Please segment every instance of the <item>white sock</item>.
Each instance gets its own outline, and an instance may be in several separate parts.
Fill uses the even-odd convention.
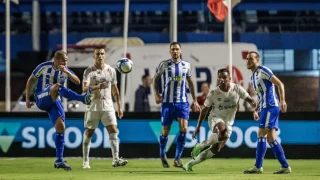
[[[119,147],[118,134],[116,133],[111,133],[113,134],[109,134],[109,139],[112,152],[113,160],[118,160],[119,158]]]
[[[219,142],[218,139],[219,134],[215,133],[213,133],[208,137],[209,138],[200,143],[200,146],[204,147],[208,147],[215,144]]]
[[[82,144],[83,152],[83,161],[89,161],[89,156],[91,141],[92,137],[88,137],[85,135],[84,134],[83,146]]]
[[[189,165],[192,166],[193,166],[202,162],[208,159],[209,159],[215,155],[215,154],[212,153],[211,148],[209,148],[199,154],[195,159],[188,162]]]

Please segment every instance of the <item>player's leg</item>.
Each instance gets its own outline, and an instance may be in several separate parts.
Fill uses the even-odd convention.
[[[160,150],[160,156],[162,164],[164,168],[168,168],[170,167],[166,156],[166,146],[168,141],[168,137],[171,127],[172,122],[173,122],[172,114],[172,110],[171,110],[173,106],[172,104],[162,104],[161,112],[162,128],[161,134],[159,138]]]
[[[231,135],[232,131],[232,127],[230,126],[226,126],[223,120],[219,118],[220,119],[214,118],[216,119],[211,119],[211,122],[209,119],[209,126],[212,132],[209,136],[208,140],[202,142],[209,143],[203,146],[204,148],[200,150],[198,154],[197,155],[193,157],[194,158],[182,167],[186,171],[192,171],[193,166],[213,157],[216,154],[222,149],[227,141]]]
[[[115,111],[105,111],[102,116],[101,120],[103,124],[106,128],[108,132],[109,136],[109,140],[111,148],[112,154],[113,159],[112,164],[113,167],[121,166],[125,166],[128,162],[127,160],[120,158],[119,157],[119,146],[118,133],[117,122],[116,118]]]
[[[259,114],[260,118],[259,121],[259,124],[258,137],[256,155],[256,160],[255,164],[253,168],[250,168],[244,171],[245,174],[261,174],[263,171],[263,167],[262,169],[263,164],[263,160],[266,152],[267,150],[267,142],[266,137],[270,130],[269,127],[270,120],[271,120],[273,116],[272,113],[274,111],[270,111],[270,108],[265,108],[264,110],[263,108]]]
[[[271,112],[272,116],[270,117],[269,128],[271,129],[267,135],[267,141],[269,144],[275,156],[278,160],[281,165],[281,168],[275,172],[273,173],[276,174],[287,174],[292,172],[291,168],[288,163],[285,156],[284,151],[281,145],[276,139],[276,132],[278,129],[278,117],[280,112],[279,108],[273,108]]]
[[[84,126],[86,130],[84,135],[82,147],[83,151],[83,167],[84,169],[88,169],[90,168],[89,157],[91,142],[91,140],[95,130],[98,126],[99,122],[101,118],[100,113],[99,111],[89,111],[85,113]]]
[[[204,150],[197,156],[186,164],[183,167],[184,170],[189,172],[192,171],[193,171],[192,168],[194,166],[205,161],[206,160],[211,158],[221,150],[224,146],[228,139],[228,136],[227,139],[221,141],[217,143],[212,145]]]
[[[181,118],[177,118],[177,120],[179,124],[179,134],[176,140],[176,149],[175,158],[173,164],[173,166],[182,168],[183,166],[181,159],[182,154],[185,146],[186,136],[186,134],[188,126],[188,120],[186,119]]]
[[[183,152],[185,146],[187,127],[188,129],[189,111],[189,103],[178,103],[174,105],[174,115],[176,118],[179,124],[179,134],[176,140],[176,148],[175,159],[173,163],[173,166],[182,168],[183,166],[181,159],[181,156]]]
[[[48,112],[50,120],[53,122],[56,132],[55,136],[56,156],[56,160],[54,164],[54,167],[57,168],[62,168],[65,170],[70,170],[73,168],[72,167],[67,165],[65,161],[63,159],[64,148],[65,140],[64,136],[65,128],[65,116],[62,104],[60,100],[56,100],[58,101],[55,101],[55,105],[51,107],[51,108]]]
[[[88,90],[85,95],[80,95],[68,88],[64,87],[60,84],[55,84],[50,87],[50,94],[53,101],[55,101],[61,94],[61,96],[71,100],[76,100],[84,103],[85,104],[90,104],[91,102],[91,95],[92,93],[90,87]]]
[[[228,130],[223,120],[220,118],[214,117],[216,118],[210,118],[208,122],[209,122],[209,126],[212,132],[213,133],[209,135],[208,139],[207,139],[200,143],[196,145],[192,151],[192,154],[191,154],[193,158],[198,156],[201,152],[209,147],[214,144],[218,143],[219,141],[223,141],[228,138]]]

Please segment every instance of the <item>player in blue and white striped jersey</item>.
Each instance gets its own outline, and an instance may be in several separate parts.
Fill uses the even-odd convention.
[[[258,141],[256,155],[256,162],[254,167],[243,172],[246,174],[261,174],[263,171],[262,165],[263,161],[267,148],[266,141],[268,142],[275,156],[278,160],[282,167],[277,171],[273,173],[278,174],[284,174],[291,173],[291,169],[286,160],[282,146],[277,142],[276,137],[276,132],[278,129],[278,121],[280,110],[284,113],[287,111],[287,105],[285,101],[285,95],[284,86],[282,82],[276,77],[270,69],[264,66],[259,65],[260,61],[260,55],[256,52],[253,51],[248,53],[247,60],[247,68],[251,70],[252,74],[250,78],[250,84],[254,89],[258,96],[259,100],[259,105],[254,112],[254,120],[259,121]],[[280,99],[280,103],[276,93],[275,84],[278,88]]]
[[[64,145],[65,117],[64,109],[59,95],[68,99],[80,101],[86,104],[90,104],[91,90],[84,95],[80,95],[69,89],[63,86],[66,80],[69,79],[73,82],[78,85],[80,84],[80,80],[71,70],[66,67],[68,58],[66,53],[62,51],[57,51],[54,56],[54,62],[45,62],[38,65],[29,78],[26,87],[26,105],[29,109],[34,104],[30,102],[30,92],[32,87],[36,84],[36,88],[34,96],[36,101],[36,104],[38,108],[47,112],[56,130],[55,140],[56,150],[56,160],[53,166],[57,168],[62,168],[66,170],[71,170],[71,166],[68,166],[63,159]]]
[[[178,167],[182,167],[183,165],[180,159],[183,152],[186,138],[186,134],[188,125],[189,113],[189,105],[187,97],[186,88],[186,83],[187,81],[193,100],[193,105],[195,112],[200,111],[200,107],[196,99],[195,90],[193,82],[191,78],[192,74],[190,62],[182,61],[180,57],[182,52],[181,46],[178,42],[174,42],[170,44],[170,53],[172,58],[168,60],[161,62],[158,67],[155,74],[154,78],[154,82],[155,100],[157,104],[162,103],[161,110],[162,132],[160,136],[160,155],[163,167],[165,168],[169,168],[166,155],[166,145],[168,140],[168,136],[173,119],[175,119],[179,122],[180,132],[177,138],[175,159],[172,166]],[[158,82],[161,76],[163,77],[163,82],[164,86],[163,91],[161,96],[158,90]]]

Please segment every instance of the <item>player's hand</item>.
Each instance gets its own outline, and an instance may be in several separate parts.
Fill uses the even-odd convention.
[[[34,104],[33,102],[30,102],[30,100],[27,100],[26,103],[27,108],[31,108]]]
[[[256,108],[257,106],[257,104],[254,100],[251,104],[252,108]]]
[[[160,104],[162,101],[162,97],[158,94],[156,94],[155,97],[156,104]]]
[[[257,121],[260,119],[259,115],[257,111],[254,111],[253,114],[254,120]]]
[[[96,86],[98,86],[98,89],[106,89],[107,87],[107,83],[100,83]]]
[[[68,73],[69,72],[67,68],[65,66],[61,65],[58,66],[59,71],[66,73]]]
[[[197,126],[193,134],[192,135],[192,139],[196,139],[198,134],[200,133],[200,127]]]
[[[192,104],[193,110],[195,112],[200,112],[201,110],[201,108],[199,104],[197,104],[199,103],[194,101]]]
[[[287,111],[287,105],[285,101],[283,100],[281,101],[280,102],[280,109],[282,113],[288,112]]]
[[[123,115],[123,112],[121,108],[118,108],[118,111],[117,111],[119,119],[122,119]]]

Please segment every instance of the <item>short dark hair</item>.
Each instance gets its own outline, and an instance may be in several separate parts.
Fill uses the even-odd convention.
[[[228,69],[224,68],[223,69],[219,69],[218,71],[218,75],[220,73],[227,72],[229,76],[230,74],[230,73]]]
[[[258,52],[254,51],[250,51],[249,54],[254,53],[255,54],[257,59],[260,59],[260,56]]]
[[[105,48],[103,47],[98,47],[94,48],[93,52],[94,54],[96,50],[100,50],[101,49],[105,50]]]
[[[144,80],[148,77],[150,76],[146,74],[147,75],[143,75],[142,78],[142,80]]]
[[[59,51],[56,51],[54,55],[54,59],[59,60],[63,58],[65,54],[66,55],[68,54],[62,50],[57,50]]]
[[[174,45],[179,45],[180,49],[182,47],[180,43],[178,42],[173,42],[170,44],[170,48]]]

